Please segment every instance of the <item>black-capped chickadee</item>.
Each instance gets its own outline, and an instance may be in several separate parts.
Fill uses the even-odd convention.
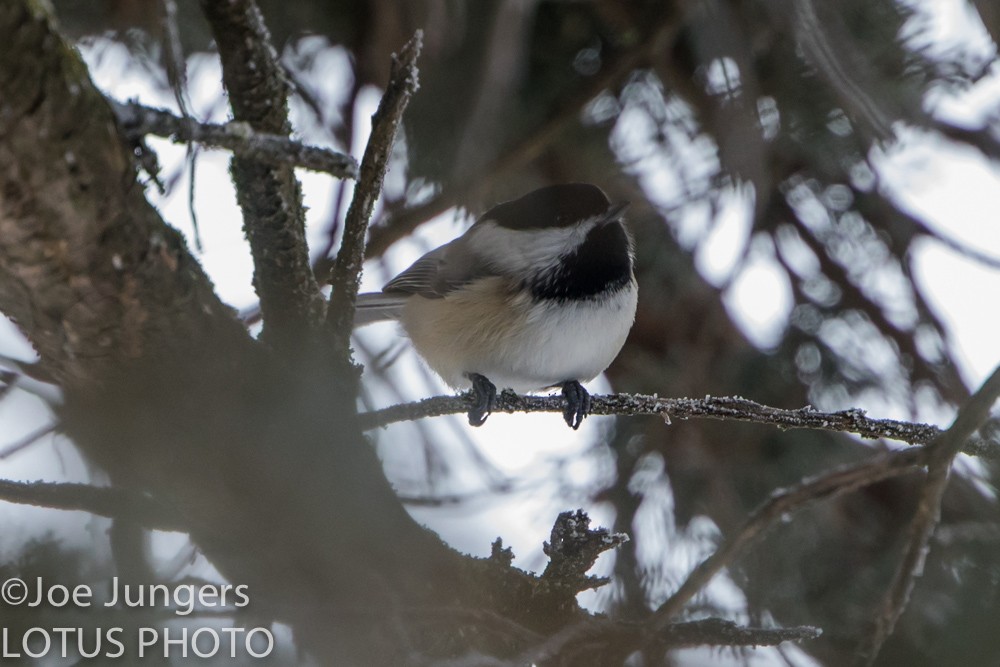
[[[632,241],[621,220],[626,204],[612,204],[597,186],[581,183],[548,186],[491,208],[460,237],[428,253],[386,284],[381,292],[359,295],[354,326],[386,319],[398,319],[420,356],[454,389],[474,389],[475,403],[469,414],[469,423],[479,427],[493,409],[497,386],[523,392],[560,386],[566,399],[565,421],[576,430],[590,409],[590,394],[580,385],[604,371],[619,352],[634,321],[637,303],[637,286],[633,273]]]

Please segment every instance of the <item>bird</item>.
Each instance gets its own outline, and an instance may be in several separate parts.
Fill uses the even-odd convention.
[[[498,386],[520,393],[560,388],[565,399],[564,421],[576,431],[591,409],[591,396],[582,385],[604,371],[618,355],[634,322],[638,297],[632,237],[622,221],[627,202],[614,204],[599,187],[586,183],[552,184],[488,209],[464,234],[429,252],[386,283],[380,292],[358,294],[354,327],[381,320],[398,320],[419,355],[448,385],[459,390],[472,390],[472,405],[467,416],[471,426],[481,426],[495,406]]]

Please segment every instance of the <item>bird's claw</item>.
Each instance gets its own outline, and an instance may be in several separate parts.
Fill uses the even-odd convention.
[[[469,374],[472,384],[472,394],[473,404],[468,413],[468,420],[470,425],[476,427],[482,426],[492,411],[495,403],[497,392],[496,386],[484,376],[477,373]]]
[[[585,417],[590,413],[592,400],[589,392],[576,380],[564,382],[562,385],[562,393],[566,400],[567,404],[563,411],[563,417],[566,422],[572,429],[577,430]]]

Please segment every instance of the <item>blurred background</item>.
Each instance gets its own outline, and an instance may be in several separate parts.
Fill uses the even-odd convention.
[[[957,407],[999,361],[997,299],[1000,289],[1000,139],[1000,70],[996,61],[1000,13],[989,0],[713,0],[668,2],[633,0],[363,0],[258,2],[294,89],[292,117],[297,138],[361,156],[391,57],[419,27],[425,31],[419,91],[409,107],[372,226],[363,288],[375,289],[427,250],[458,235],[487,207],[552,182],[593,181],[614,200],[628,200],[641,293],[637,321],[620,357],[590,389],[679,396],[738,395],[780,408],[863,409],[870,415],[948,425]],[[597,563],[613,583],[580,597],[586,607],[637,619],[656,606],[772,491],[896,443],[720,422],[590,417],[577,433],[567,430],[558,415],[498,415],[474,430],[459,415],[401,424],[373,433],[386,473],[411,513],[461,551],[485,556],[498,534],[527,571],[545,567],[541,547],[558,512],[584,506],[597,523],[630,534],[633,540]],[[688,611],[747,623],[820,626],[822,639],[781,649],[674,651],[669,664],[846,665],[896,567],[919,477],[889,481],[791,516],[708,587]],[[925,573],[879,665],[994,664],[1000,660],[1000,558],[995,463],[962,456]],[[56,0],[61,28],[75,39],[96,83],[107,94],[223,123],[230,114],[207,24],[195,1]],[[250,257],[228,171],[229,155],[150,138],[165,190],[147,189],[166,220],[185,233],[222,298],[258,327]],[[54,430],[51,388],[10,372],[0,411],[0,477],[92,482],[98,476]],[[97,578],[110,571],[106,521],[82,514],[0,505],[4,558],[59,570],[68,561]],[[353,342],[365,369],[362,402],[369,409],[449,391],[415,356],[393,324],[364,329]],[[301,171],[312,258],[319,270],[335,253],[353,184]],[[151,566],[163,580],[217,576],[183,535],[154,534]],[[27,360],[33,353],[9,322],[2,323],[0,353]]]

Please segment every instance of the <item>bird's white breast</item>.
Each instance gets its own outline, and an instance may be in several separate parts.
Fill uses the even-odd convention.
[[[400,320],[418,352],[446,382],[456,388],[469,388],[468,373],[478,373],[488,378],[499,388],[511,388],[519,392],[538,390],[569,380],[588,381],[604,371],[621,349],[634,320],[637,301],[637,290],[634,280],[621,290],[594,299],[558,301],[537,301],[524,291],[514,290],[503,278],[494,277],[480,280],[443,298],[433,299],[416,296],[409,298]]]

